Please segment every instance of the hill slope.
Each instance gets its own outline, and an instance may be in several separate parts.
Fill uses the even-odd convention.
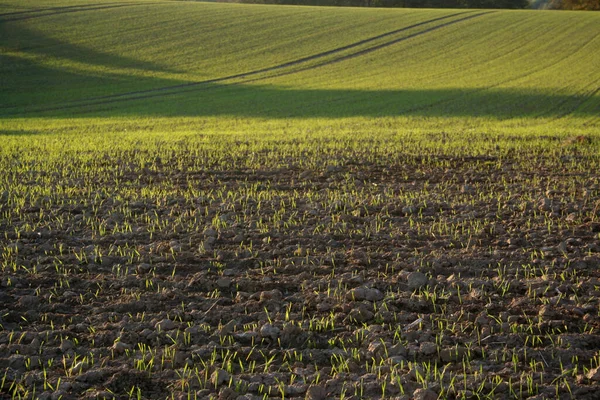
[[[106,1],[89,5],[80,1],[63,1],[39,7],[36,2],[4,2],[0,8],[2,96],[0,100],[0,115],[5,117],[66,116],[185,116],[189,117],[228,116],[270,118],[309,117],[365,117],[395,116],[521,118],[525,117],[572,118],[588,127],[597,126],[600,109],[600,15],[590,13],[563,13],[520,11],[342,9],[336,8],[262,6],[163,1]]]

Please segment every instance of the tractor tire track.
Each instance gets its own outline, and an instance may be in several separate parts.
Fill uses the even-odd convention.
[[[387,42],[350,54],[338,58],[313,65],[296,70],[269,76],[268,78],[278,77],[300,72],[314,69],[344,61],[370,53],[404,41],[409,40],[454,24],[478,17],[487,14],[494,12],[492,10],[487,12],[482,12],[474,14],[458,19],[438,25],[410,35]],[[261,79],[255,79],[247,82],[257,81]]]
[[[569,60],[577,54],[582,52],[588,45],[600,37],[600,32],[571,51],[568,55],[525,72],[499,81],[494,84],[476,89],[469,92],[468,96],[470,96],[495,89],[507,84],[541,73]],[[572,97],[579,97],[583,99],[576,107],[568,111],[562,110],[562,107],[570,101],[565,100],[545,111],[538,114],[538,117],[549,115],[555,115],[553,120],[564,118],[571,114],[584,103],[593,97],[600,89],[594,87],[595,81],[587,87],[592,86],[592,90],[583,89],[579,91],[579,96],[576,92]],[[468,95],[465,94],[454,95],[431,103],[410,108],[403,113],[408,114],[418,111],[422,111],[432,107],[451,103]],[[516,51],[516,49],[502,55],[510,54]]]
[[[0,14],[0,23],[11,22],[58,15],[68,13],[81,12],[116,8],[127,7],[151,3],[122,3],[104,4],[98,3],[96,4],[92,4],[76,6],[55,7],[43,9],[35,9],[24,11],[6,13]]]
[[[197,90],[203,86],[239,79],[246,79],[241,82],[236,82],[231,84],[249,83],[271,78],[283,76],[314,69],[333,64],[370,53],[377,50],[444,28],[451,25],[494,12],[492,11],[480,12],[469,11],[451,14],[421,22],[369,38],[358,41],[354,43],[277,65],[256,70],[212,79],[157,88],[83,99],[61,105],[20,111],[16,113],[58,111],[81,107],[104,105],[131,100],[138,100],[168,96]],[[263,74],[301,65],[313,61],[322,59],[375,41],[436,22],[465,14],[469,15],[431,27],[404,37],[392,40],[330,60],[290,71],[285,71],[272,75],[247,79]]]

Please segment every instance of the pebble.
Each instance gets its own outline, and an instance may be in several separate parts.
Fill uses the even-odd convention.
[[[21,307],[27,308],[31,308],[36,306],[40,303],[40,299],[36,296],[30,295],[24,295],[26,296],[21,296],[18,301],[18,305]]]
[[[406,358],[402,356],[393,356],[388,359],[388,360],[391,365],[402,365],[402,364],[407,362]]]
[[[75,377],[76,382],[83,382],[91,385],[98,384],[104,381],[107,376],[111,374],[109,371],[101,369],[93,369]]]
[[[60,351],[64,353],[74,348],[74,345],[72,341],[68,340],[63,340],[60,345]]]
[[[176,328],[176,324],[172,321],[168,319],[163,319],[155,324],[155,328],[161,331],[167,331],[172,330]]]
[[[435,354],[437,351],[437,347],[435,343],[431,342],[425,342],[420,344],[420,348],[419,349],[420,353],[427,356]]]
[[[226,289],[230,287],[232,283],[232,281],[230,278],[222,277],[218,279],[217,280],[217,286],[221,289]]]
[[[136,268],[137,273],[142,274],[144,274],[149,273],[152,267],[150,264],[146,263],[140,263]]]
[[[217,369],[212,373],[211,378],[211,383],[215,385],[215,386],[219,386],[228,383],[230,379],[230,376],[228,372],[223,369]]]
[[[348,316],[351,321],[355,321],[359,323],[363,323],[369,321],[374,317],[374,313],[368,308],[368,306],[363,303],[359,303],[355,308],[351,310]]]
[[[381,301],[384,297],[383,293],[377,289],[373,288],[363,287],[359,287],[351,290],[347,293],[346,298],[352,301],[361,301],[366,300],[372,302]]]
[[[428,281],[427,277],[424,273],[416,271],[411,273],[407,276],[408,281],[408,285],[411,290],[417,290],[427,285]]]
[[[114,344],[112,347],[116,354],[122,354],[126,352],[124,351],[131,349],[131,345],[128,344],[124,342],[118,341],[114,343]]]
[[[272,340],[276,340],[279,335],[280,331],[280,329],[276,327],[269,323],[265,323],[260,329],[260,336],[264,338],[271,338]]]
[[[270,300],[274,300],[278,301],[282,299],[283,295],[281,291],[277,289],[274,289],[270,291],[264,291],[260,293],[259,297],[261,301]]]
[[[540,211],[544,211],[547,212],[552,210],[552,203],[551,199],[547,198],[543,198],[538,201],[538,208]]]
[[[205,230],[204,233],[205,238],[216,238],[218,234],[216,230],[212,228],[209,228]]]
[[[413,393],[413,400],[436,400],[438,399],[438,395],[433,390],[421,388],[417,388]]]
[[[218,400],[235,400],[238,396],[238,395],[232,388],[228,387],[224,387],[219,391]]]
[[[312,385],[307,389],[305,399],[308,400],[323,400],[327,398],[327,392],[325,388],[321,386],[313,385]]]

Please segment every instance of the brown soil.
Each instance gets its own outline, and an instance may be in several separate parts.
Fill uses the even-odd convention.
[[[320,156],[307,168],[282,155],[262,154],[265,167],[247,167],[243,158],[229,161],[228,167],[198,166],[198,160],[163,156],[142,167],[129,166],[122,158],[97,159],[108,166],[105,175],[96,175],[98,189],[69,191],[61,200],[32,193],[18,204],[16,192],[5,192],[0,206],[3,271],[0,286],[0,397],[45,398],[201,398],[238,399],[283,398],[297,399],[354,398],[599,398],[600,334],[599,300],[600,290],[600,191],[595,158],[568,153],[563,159],[512,153],[480,157],[419,157],[403,154],[381,161],[366,153],[339,153]],[[79,187],[84,180],[72,182],[41,169],[19,175],[29,188],[50,184]],[[119,165],[118,182],[109,167]]]

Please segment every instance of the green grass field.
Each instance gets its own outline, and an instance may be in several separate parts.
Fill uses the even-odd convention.
[[[600,363],[600,13],[575,12],[334,8],[244,5],[179,1],[0,0],[0,397],[18,399],[370,399],[374,398],[505,399],[597,399]]]
[[[96,125],[98,121],[141,121],[151,118],[154,125],[176,130],[211,121],[228,131],[230,121],[244,119],[246,127],[268,121],[311,120],[315,125],[336,126],[352,118],[367,130],[383,119],[400,131],[430,129],[461,130],[466,126],[493,132],[521,128],[525,132],[553,131],[557,134],[594,133],[598,130],[600,70],[600,34],[598,14],[515,11],[456,10],[403,10],[257,6],[165,1],[104,2],[91,5],[80,2],[3,2],[2,16],[0,117],[5,130],[52,130],[75,118],[80,125]]]

